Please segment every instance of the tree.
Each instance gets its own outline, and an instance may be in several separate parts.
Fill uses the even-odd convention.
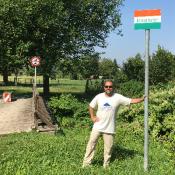
[[[114,68],[117,70],[119,67],[117,63],[117,60],[115,59],[113,60],[114,66]]]
[[[144,81],[144,62],[141,58],[141,56],[142,55],[138,54],[134,57],[128,58],[126,62],[123,63],[123,68],[122,68],[124,73],[126,74],[129,80]]]
[[[65,59],[60,59],[59,63],[58,64],[58,71],[59,69],[62,73],[62,74],[66,76],[71,75],[70,77],[73,79],[77,79],[78,77],[85,78],[83,79],[89,78],[93,75],[98,76],[98,70],[99,54],[97,53],[92,53],[94,54],[90,54],[80,55],[82,56],[74,60],[69,58]]]
[[[175,56],[173,54],[166,50],[162,47],[158,46],[158,48],[156,52],[154,53],[153,54],[152,58],[150,62],[150,83],[152,84],[156,84],[161,82],[164,83],[169,81],[170,80],[174,79],[175,67]]]
[[[72,59],[79,58],[83,54],[94,53],[94,46],[105,47],[105,39],[109,32],[119,27],[120,23],[120,13],[119,8],[123,0],[88,0],[84,1],[80,0],[41,0],[43,1],[27,0],[22,1],[20,0],[0,0],[3,5],[0,9],[0,13],[3,18],[2,23],[5,23],[6,14],[10,8],[13,13],[8,13],[9,22],[9,27],[5,30],[1,29],[3,32],[4,44],[8,46],[8,40],[12,41],[9,46],[14,49],[15,42],[20,38],[24,43],[31,42],[28,57],[36,55],[40,56],[42,60],[41,67],[43,73],[44,87],[44,94],[48,96],[49,90],[49,78],[53,73],[55,69],[55,64],[61,59],[67,58]],[[14,36],[19,35],[16,39],[16,41],[12,39],[14,37],[6,37],[7,33],[14,33]],[[118,29],[119,35],[121,31]],[[13,20],[10,20],[11,16]],[[7,60],[4,56],[5,60]]]
[[[105,77],[106,78],[114,78],[115,75],[118,68],[118,66],[116,62],[110,59],[104,58],[100,60],[99,63],[99,73],[100,75]]]
[[[96,78],[99,74],[99,54],[95,53],[93,54],[84,55],[80,58],[79,63],[79,72],[83,78],[90,78],[90,76],[94,75]]]
[[[68,76],[69,77],[72,79],[76,79],[78,78],[79,70],[80,66],[79,68],[79,60],[77,59],[74,60],[70,58],[60,58],[58,63],[57,64],[56,68],[57,70],[56,72],[62,73],[62,76],[63,78]]]
[[[6,0],[4,1],[0,0],[1,5],[0,10],[0,49],[1,53],[0,58],[0,71],[3,75],[3,80],[6,85],[8,82],[8,73],[13,71],[17,74],[18,70],[22,67],[27,60],[24,53],[28,52],[28,48],[30,44],[31,43],[27,41],[23,41],[25,33],[26,33],[25,19],[25,15],[23,11],[22,12],[19,6],[12,1]]]
[[[127,82],[128,80],[128,78],[121,68],[118,68],[115,74],[114,79],[115,84],[118,85],[121,83]]]

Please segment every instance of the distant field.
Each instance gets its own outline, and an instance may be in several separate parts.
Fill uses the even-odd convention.
[[[74,93],[82,93],[86,90],[85,89],[86,80],[79,80],[61,79],[50,79],[50,92],[55,93],[65,93],[69,92]],[[34,81],[32,76],[19,76],[17,80],[17,86],[15,86],[14,80],[14,76],[8,76],[9,84],[8,86],[3,86],[2,76],[0,76],[0,93],[1,95],[2,91],[8,90],[6,91],[15,91],[15,92],[20,94],[24,93],[31,93],[32,91],[32,82]],[[37,88],[40,93],[44,92],[43,91],[43,80],[42,76],[37,76]]]

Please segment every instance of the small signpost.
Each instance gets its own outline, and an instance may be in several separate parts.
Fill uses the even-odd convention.
[[[40,65],[40,57],[39,56],[35,56],[33,57],[32,57],[30,61],[31,65],[31,66],[35,68],[35,79],[34,84],[36,88],[36,67]]]
[[[149,60],[150,34],[150,29],[160,29],[161,25],[161,13],[160,9],[155,9],[153,10],[135,10],[134,15],[134,27],[136,30],[140,29],[144,29],[145,31],[145,96],[146,96],[144,104],[144,170],[147,171],[148,169],[148,104],[149,86]]]

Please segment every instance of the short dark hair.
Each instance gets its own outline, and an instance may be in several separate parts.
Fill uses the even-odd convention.
[[[106,80],[103,82],[103,86],[105,86],[106,82],[111,82],[114,86],[114,84],[113,80],[108,79],[110,80]]]

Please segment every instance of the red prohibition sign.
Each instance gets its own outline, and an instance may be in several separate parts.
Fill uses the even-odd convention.
[[[32,66],[35,67],[39,66],[40,64],[40,57],[36,56],[35,56],[33,57],[32,57],[30,61]]]

